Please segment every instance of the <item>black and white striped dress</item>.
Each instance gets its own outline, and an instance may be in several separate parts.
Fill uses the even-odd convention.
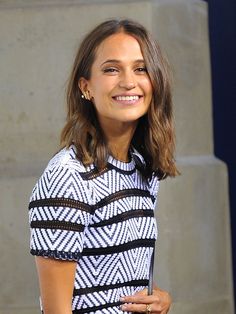
[[[106,314],[121,313],[119,300],[121,296],[134,294],[147,286],[148,282],[150,261],[157,234],[156,222],[154,216],[154,207],[159,184],[157,176],[148,181],[144,180],[136,166],[136,161],[143,162],[142,156],[136,152],[131,154],[131,161],[127,163],[119,161],[110,156],[106,168],[99,173],[94,166],[86,167],[76,159],[75,149],[72,145],[69,149],[63,149],[53,157],[32,191],[29,207],[29,214],[31,233],[30,248],[33,255],[77,262],[77,266],[72,303],[73,313],[102,313]]]

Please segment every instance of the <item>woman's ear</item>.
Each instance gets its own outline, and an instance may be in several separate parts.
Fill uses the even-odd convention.
[[[90,96],[89,88],[88,87],[89,85],[88,80],[87,80],[83,77],[81,77],[78,82],[78,86],[82,94],[85,99],[90,100],[91,97]]]
[[[79,88],[82,93],[83,95],[85,91],[87,91],[88,82],[84,77],[80,77],[78,82],[78,86]]]

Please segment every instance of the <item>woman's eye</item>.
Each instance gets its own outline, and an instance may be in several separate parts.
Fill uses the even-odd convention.
[[[147,68],[145,67],[140,67],[136,69],[136,71],[141,72],[147,72]]]
[[[107,68],[102,71],[105,73],[113,73],[119,71],[115,68]]]

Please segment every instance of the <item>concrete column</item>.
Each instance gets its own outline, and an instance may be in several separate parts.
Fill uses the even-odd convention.
[[[0,135],[1,152],[0,157],[0,247],[1,251],[0,258],[0,314],[38,314],[38,286],[33,259],[29,254],[29,239],[27,206],[29,195],[33,186],[49,159],[58,147],[59,134],[65,120],[64,99],[64,91],[78,42],[84,34],[99,22],[112,17],[128,17],[138,20],[151,30],[166,51],[173,66],[175,82],[174,98],[177,136],[177,161],[182,175],[175,179],[169,179],[161,184],[157,214],[160,236],[157,244],[155,269],[156,280],[159,286],[170,291],[174,301],[171,314],[193,314],[201,312],[211,314],[233,313],[229,219],[227,172],[226,166],[213,155],[209,45],[207,23],[207,6],[205,2],[197,0],[116,1],[42,0],[0,0]]]

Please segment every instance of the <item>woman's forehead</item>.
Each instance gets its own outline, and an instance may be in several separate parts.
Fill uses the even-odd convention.
[[[143,60],[143,57],[140,45],[136,38],[128,34],[124,33],[118,33],[110,36],[103,40],[96,50],[96,56],[95,61],[102,63],[107,60],[115,60],[119,61],[126,60]]]

